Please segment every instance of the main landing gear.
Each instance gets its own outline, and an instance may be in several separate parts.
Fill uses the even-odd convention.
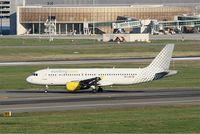
[[[91,92],[96,93],[102,93],[103,92],[103,88],[101,87],[97,87],[91,90],[93,91]]]

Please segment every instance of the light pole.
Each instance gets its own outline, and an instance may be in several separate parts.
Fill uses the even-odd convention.
[[[40,17],[40,12],[39,15],[39,25],[38,23],[39,27],[39,40],[40,38],[41,30]]]
[[[38,12],[39,16],[38,21],[38,26],[39,30],[38,28],[39,32],[38,30],[39,35],[39,39],[40,39],[41,27],[41,23],[40,25],[41,21],[40,23],[41,19],[41,10],[39,8],[39,14]],[[41,8],[41,5],[40,6]]]
[[[53,2],[49,2],[46,4],[50,5],[50,11],[48,19],[49,19],[48,22],[49,20],[48,24],[49,22],[48,26],[49,38],[50,43],[52,40],[53,42],[52,32],[53,34],[52,28],[53,24],[52,23],[52,13],[51,9],[53,4]]]
[[[95,34],[95,28],[94,15],[95,17],[94,13],[94,11],[92,17],[93,15],[92,19],[93,17],[93,34]],[[93,11],[95,8],[95,0],[91,1],[93,2]]]

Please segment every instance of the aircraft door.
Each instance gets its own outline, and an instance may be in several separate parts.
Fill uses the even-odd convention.
[[[42,78],[43,83],[48,84],[48,76],[47,72],[44,72]]]

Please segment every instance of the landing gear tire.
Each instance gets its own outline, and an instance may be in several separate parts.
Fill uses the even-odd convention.
[[[97,89],[93,89],[92,92],[93,93],[97,93]]]
[[[46,85],[46,89],[43,91],[46,93],[48,93],[48,85]]]
[[[103,92],[103,88],[101,87],[100,87],[97,89],[99,90],[97,91],[102,93]]]
[[[91,91],[94,93],[102,93],[103,92],[103,88],[102,87],[98,87],[98,89],[96,88]]]

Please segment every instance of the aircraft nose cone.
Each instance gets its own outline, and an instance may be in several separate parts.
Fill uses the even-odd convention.
[[[28,83],[32,83],[32,79],[30,75],[29,77],[26,78],[26,80]]]

